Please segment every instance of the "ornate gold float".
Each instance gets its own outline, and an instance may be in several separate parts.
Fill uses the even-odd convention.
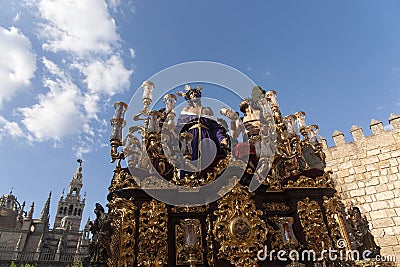
[[[248,163],[236,156],[230,142],[224,140],[220,142],[224,157],[216,158],[211,166],[199,171],[191,160],[196,157],[192,141],[195,137],[191,131],[176,131],[175,106],[178,98],[173,94],[168,94],[162,99],[166,106],[160,110],[151,110],[152,92],[156,85],[151,82],[143,82],[143,109],[134,117],[134,121],[143,124],[129,127],[126,138],[122,138],[122,130],[125,124],[124,114],[128,106],[121,102],[115,104],[115,114],[111,122],[113,129],[111,137],[111,158],[116,164],[108,195],[109,218],[113,229],[109,246],[111,254],[108,260],[108,266],[252,266],[368,266],[356,259],[330,259],[323,251],[329,249],[341,251],[350,251],[354,249],[351,229],[344,216],[344,208],[334,188],[331,173],[325,172],[325,158],[316,125],[307,126],[304,111],[283,117],[279,108],[275,91],[264,92],[259,86],[252,90],[261,90],[262,99],[249,99],[256,103],[263,117],[259,135],[254,135],[249,138],[250,145],[265,147],[264,139],[274,146],[264,156],[250,157]],[[246,170],[238,177],[234,171],[228,182],[219,186],[219,199],[203,205],[170,205],[153,198],[150,193],[161,189],[173,196],[179,192],[190,194],[201,191],[204,186],[216,181],[228,166]],[[282,259],[282,255],[269,253],[273,250],[277,253],[298,255],[311,250],[315,252],[315,257]],[[179,95],[191,100],[191,93],[199,93],[201,88],[192,89],[188,86]],[[252,179],[258,179],[261,184],[254,192],[248,192]],[[199,118],[197,124],[193,124],[187,129],[203,129],[207,127]],[[220,112],[231,120],[237,119],[227,108]],[[343,239],[346,247],[337,247]],[[126,161],[126,168],[120,165]],[[156,171],[163,179],[157,178]]]

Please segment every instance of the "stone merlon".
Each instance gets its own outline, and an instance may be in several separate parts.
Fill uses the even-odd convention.
[[[344,134],[341,132],[337,130],[335,130],[332,135],[332,137],[336,146],[342,145],[346,143],[344,138]]]
[[[356,125],[353,125],[350,130],[350,132],[353,138],[354,142],[358,142],[362,141],[367,138],[374,136],[380,136],[384,133],[393,131],[394,132],[400,129],[400,115],[392,113],[391,114],[388,121],[390,125],[385,129],[381,121],[375,120],[377,119],[372,119],[370,123],[370,127],[372,134],[371,136],[365,136],[362,128]],[[332,135],[332,138],[335,144],[335,146],[339,146],[347,144],[344,137],[344,134],[338,130],[335,130]],[[322,140],[323,148],[329,148],[327,145],[326,140]]]
[[[392,113],[391,114],[389,120],[389,124],[395,129],[400,129],[400,115]]]
[[[383,126],[382,122],[375,119],[372,119],[370,123],[370,128],[373,134],[376,135],[383,133],[385,131]]]
[[[358,141],[363,139],[365,138],[362,128],[358,126],[354,125],[353,125],[350,130],[351,134],[352,134],[353,138],[354,141]]]

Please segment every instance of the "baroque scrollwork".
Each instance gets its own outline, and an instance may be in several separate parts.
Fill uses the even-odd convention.
[[[128,169],[129,168],[122,168],[119,166],[117,166],[114,171],[114,175],[109,188],[108,188],[110,192],[120,189],[127,188],[139,188],[138,184],[136,183],[137,179],[131,175]]]
[[[180,172],[175,170],[174,175],[172,181],[177,185],[188,187],[197,187],[202,186],[208,184],[212,182],[230,165],[231,161],[231,156],[229,153],[227,156],[217,161],[216,165],[212,168],[212,170],[206,172],[202,175],[197,174],[199,173],[191,174],[186,174],[182,177],[180,177]]]
[[[286,187],[316,187],[316,183],[314,179],[310,177],[307,177],[302,175],[295,181],[292,180],[288,181],[288,183]]]
[[[332,247],[332,241],[328,233],[327,227],[325,224],[322,211],[319,205],[315,200],[310,200],[308,197],[303,200],[297,202],[297,212],[300,219],[303,230],[306,238],[308,249],[314,250],[318,258],[320,255],[322,250]]]
[[[356,244],[360,250],[374,248],[367,223],[355,208],[350,212],[346,222],[341,215],[339,198],[332,197],[334,185],[330,172],[325,172],[325,159],[322,142],[318,135],[318,126],[306,124],[304,111],[283,117],[280,111],[275,91],[253,90],[252,99],[246,104],[257,104],[240,109],[247,118],[239,118],[239,113],[223,108],[219,111],[231,121],[230,131],[231,141],[227,136],[227,131],[220,128],[223,120],[212,122],[209,107],[203,107],[199,98],[201,87],[193,88],[187,85],[184,92],[177,93],[188,101],[187,109],[179,115],[177,125],[175,121],[177,97],[171,93],[163,97],[165,108],[151,110],[153,83],[148,81],[143,83],[143,109],[134,118],[138,125],[130,127],[127,137],[122,138],[122,130],[125,124],[124,115],[128,105],[116,102],[114,118],[110,121],[113,129],[110,139],[112,162],[117,162],[110,188],[109,218],[113,232],[110,240],[109,267],[131,266],[162,267],[174,262],[178,265],[194,266],[200,264],[212,267],[228,262],[239,267],[268,266],[270,262],[258,261],[258,252],[268,244],[272,249],[299,252],[304,249],[313,250],[319,259],[324,249],[335,248],[338,241],[343,238],[349,243],[346,231],[350,229],[351,245]],[[169,189],[168,193],[180,192],[191,196],[201,191],[200,187],[216,180],[229,167],[245,170],[245,174],[240,177],[232,176],[228,183],[219,188],[217,193],[221,196],[217,203],[196,207],[168,207],[152,198],[147,189]],[[198,169],[204,161],[200,157],[206,147],[200,144],[207,134],[216,138],[211,140],[218,150],[211,164]],[[248,144],[232,146],[237,140],[233,133],[239,124],[247,132]],[[250,180],[262,183],[257,189],[255,198],[245,185],[250,185]],[[276,256],[270,261],[283,266],[283,261]],[[328,260],[314,262],[315,266],[323,266]],[[288,266],[302,266],[299,262],[293,260]],[[121,160],[125,160],[129,168],[121,168]],[[222,136],[217,136],[211,129],[211,124]],[[128,198],[135,194],[135,202]],[[259,94],[259,98],[253,97],[254,92]],[[165,179],[159,179],[156,173],[160,174]],[[297,216],[295,213],[297,200]],[[342,262],[344,266],[351,266]]]
[[[205,213],[207,210],[208,212],[208,206],[195,206],[185,207],[179,206],[175,206],[171,208],[171,211],[175,213]]]
[[[334,184],[329,172],[327,172],[322,175],[315,178],[309,177],[302,175],[295,181],[291,180],[290,180],[286,186],[287,187],[325,187],[334,188]]]
[[[282,189],[282,178],[278,177],[275,173],[275,170],[273,169],[271,169],[271,174],[267,175],[267,177],[263,184],[267,185],[269,186],[268,191],[281,191]]]
[[[347,245],[350,246],[350,240],[346,229],[345,222],[343,216],[342,203],[337,196],[329,197],[323,196],[324,201],[323,205],[326,211],[326,215],[328,224],[328,228],[330,229],[330,234],[334,245],[336,249],[341,250],[352,249],[349,247],[343,246],[344,247],[337,246],[340,240],[345,240]]]
[[[284,203],[272,202],[270,203],[264,203],[263,205],[266,212],[285,211],[287,211],[291,208]]]
[[[212,222],[210,214],[209,213],[206,219],[207,231],[206,239],[207,249],[207,258],[208,264],[210,267],[214,267],[215,262],[214,253],[213,236],[213,232]]]
[[[352,262],[353,265],[351,266],[358,267],[395,267],[397,266],[395,262],[389,262],[391,261],[386,262],[380,261],[362,260],[358,261],[356,261]]]
[[[111,256],[108,260],[108,265],[112,267],[133,266],[135,259],[134,251],[135,241],[136,225],[135,214],[136,208],[133,202],[133,198],[127,199],[115,197],[109,202],[111,224],[113,231],[111,238],[110,246]]]
[[[142,266],[146,267],[155,266],[166,266],[168,259],[167,230],[168,215],[166,205],[153,199],[152,201],[143,203],[143,204],[140,210],[139,221],[139,238],[137,262],[137,266]]]
[[[269,223],[267,224],[268,232],[268,236],[271,250],[278,251],[282,249],[283,249],[283,243],[281,237],[281,232],[278,226],[277,225],[273,225]]]
[[[218,201],[218,208],[214,213],[217,218],[213,230],[214,238],[220,243],[220,248],[218,254],[219,258],[223,258],[235,265],[250,266],[257,264],[257,252],[263,248],[267,235],[267,228],[265,222],[259,217],[263,214],[262,211],[256,209],[255,202],[251,198],[252,195],[245,186],[238,184],[230,193]]]

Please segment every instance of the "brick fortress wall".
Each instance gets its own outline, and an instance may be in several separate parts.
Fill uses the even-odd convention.
[[[370,128],[372,132],[372,136],[365,136],[362,129],[357,126],[353,126],[350,131],[353,137],[354,142],[346,142],[343,133],[336,130],[332,136],[335,146],[328,148],[325,140],[323,140],[327,165],[326,170],[330,170],[334,173],[336,188],[345,203],[351,201],[354,205],[359,207],[370,223],[370,228],[376,242],[381,248],[381,255],[395,255],[397,262],[400,262],[400,116],[392,113],[389,119],[389,129],[385,131],[382,122],[372,119],[370,124]]]

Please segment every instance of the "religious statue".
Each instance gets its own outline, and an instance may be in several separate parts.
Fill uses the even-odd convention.
[[[188,104],[182,111],[178,119],[177,128],[181,133],[186,132],[192,134],[191,147],[191,154],[190,158],[197,172],[199,172],[211,165],[216,160],[226,157],[229,141],[226,131],[222,125],[216,119],[211,108],[202,106],[201,101],[201,93],[202,87],[191,88],[188,84],[185,88],[186,92],[178,92],[177,95],[184,97]]]
[[[369,223],[364,215],[362,215],[360,209],[357,207],[355,207],[350,203],[347,208],[347,215],[348,213],[347,222],[351,229],[351,233],[354,237],[357,251],[358,250],[361,256],[365,250],[371,251],[371,254],[368,255],[368,257],[375,258],[375,256],[380,254],[380,247],[375,243],[374,238],[370,231],[369,227]]]
[[[123,152],[125,157],[128,161],[128,166],[133,166],[137,165],[142,157],[141,150],[141,143],[138,138],[134,136],[134,132],[137,131],[137,127],[131,127],[128,133],[124,139],[122,143],[124,147],[122,151]]]
[[[93,223],[90,221],[90,230],[92,234],[92,241],[89,248],[90,260],[91,264],[97,264],[100,266],[106,266],[107,258],[111,256],[111,252],[109,247],[111,235],[111,226],[109,218],[108,220],[108,215],[105,211],[102,205],[96,202],[94,212],[96,214],[96,218]]]
[[[187,84],[185,88],[186,92],[187,93],[179,92],[177,94],[184,97],[188,104],[182,111],[178,119],[178,127],[182,127],[181,132],[189,132],[194,136],[191,144],[192,150],[192,161],[198,160],[200,168],[205,167],[205,161],[210,162],[208,157],[211,151],[215,151],[217,157],[226,156],[226,149],[228,145],[228,138],[225,130],[222,125],[218,123],[211,108],[202,106],[201,103],[201,93],[202,87],[191,88]],[[209,142],[203,142],[208,138]]]
[[[252,99],[244,99],[239,106],[240,111],[245,115],[239,119],[238,113],[231,110],[225,109],[221,110],[221,113],[226,116],[230,119],[230,132],[233,139],[236,140],[242,132],[244,133],[243,138],[243,142],[239,142],[234,149],[234,154],[237,158],[245,160],[248,156],[248,172],[253,173],[257,165],[258,160],[260,153],[261,145],[260,141],[261,141],[260,133],[261,125],[261,111],[256,104]]]

